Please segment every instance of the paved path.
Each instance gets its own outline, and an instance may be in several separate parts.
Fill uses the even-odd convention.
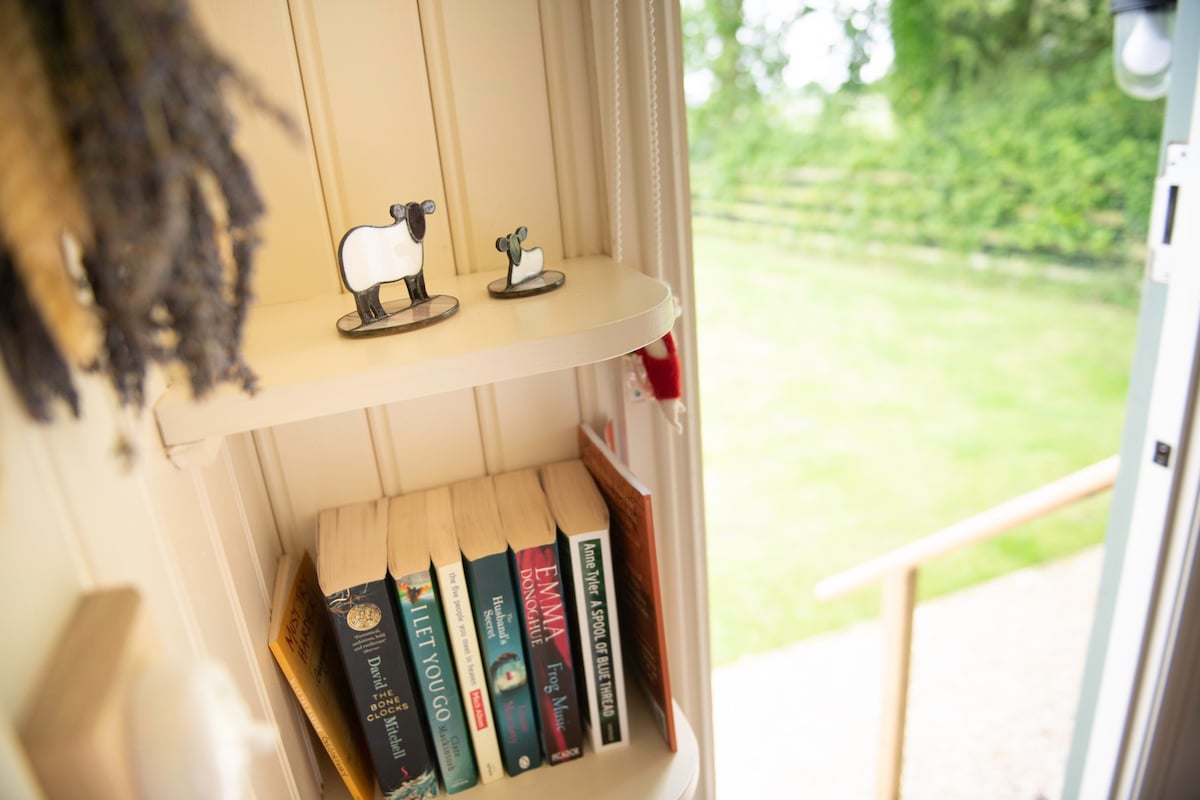
[[[1026,569],[916,607],[903,786],[903,800],[1052,800],[1060,794],[1103,554],[1099,547],[1046,566]],[[749,798],[804,798],[847,800],[872,797],[879,729],[882,642],[879,622],[868,622],[746,659],[713,672],[718,800]]]

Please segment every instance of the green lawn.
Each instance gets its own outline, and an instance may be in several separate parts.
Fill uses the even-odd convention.
[[[1080,289],[1011,284],[963,270],[823,260],[769,246],[696,237],[696,289],[714,666],[878,614],[878,592],[870,589],[825,605],[811,598],[816,581],[1114,453],[1118,448],[1137,309],[1088,300]],[[919,595],[929,598],[1020,567],[1068,554],[1103,538],[1109,498],[1106,494],[934,563],[920,573]]]

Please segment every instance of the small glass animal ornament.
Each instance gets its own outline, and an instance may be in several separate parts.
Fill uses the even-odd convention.
[[[494,280],[487,285],[490,296],[500,298],[512,298],[530,296],[553,290],[565,283],[565,274],[556,270],[544,270],[544,254],[540,247],[522,249],[522,243],[527,237],[527,227],[521,226],[510,235],[499,237],[496,241],[496,247],[498,251],[506,254],[508,258],[508,269],[506,278]]]
[[[428,199],[422,203],[395,204],[390,207],[393,224],[386,226],[358,226],[350,229],[343,237],[337,251],[342,281],[355,297],[356,309],[337,320],[337,330],[347,337],[368,337],[416,329],[445,319],[458,311],[458,298],[446,295],[430,295],[426,289],[423,271],[423,242],[426,231],[426,216],[436,211],[434,201]],[[409,296],[407,300],[380,301],[380,286],[404,280]]]

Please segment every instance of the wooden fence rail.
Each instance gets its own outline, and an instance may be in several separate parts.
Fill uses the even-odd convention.
[[[1144,261],[1144,237],[1130,226],[1125,214],[1115,209],[1097,209],[1070,223],[1047,225],[1046,220],[1055,218],[1055,211],[1029,204],[996,212],[999,216],[990,222],[976,220],[981,227],[948,227],[944,221],[955,201],[952,191],[926,176],[906,172],[813,168],[783,171],[769,175],[751,174],[722,179],[715,171],[692,168],[692,203],[694,216],[717,225],[733,223],[747,236],[772,239],[787,231],[803,235],[825,234],[904,245],[965,248],[995,255],[1066,264],[1089,269],[1121,269]]]

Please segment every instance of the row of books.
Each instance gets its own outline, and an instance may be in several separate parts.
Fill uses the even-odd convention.
[[[388,798],[432,797],[441,782],[448,794],[541,766],[583,757],[585,728],[594,752],[629,742],[608,506],[592,478],[596,467],[573,460],[321,512],[318,521],[316,566],[306,554],[283,556],[276,583],[270,647],[321,741],[354,798],[373,798],[375,780]]]

